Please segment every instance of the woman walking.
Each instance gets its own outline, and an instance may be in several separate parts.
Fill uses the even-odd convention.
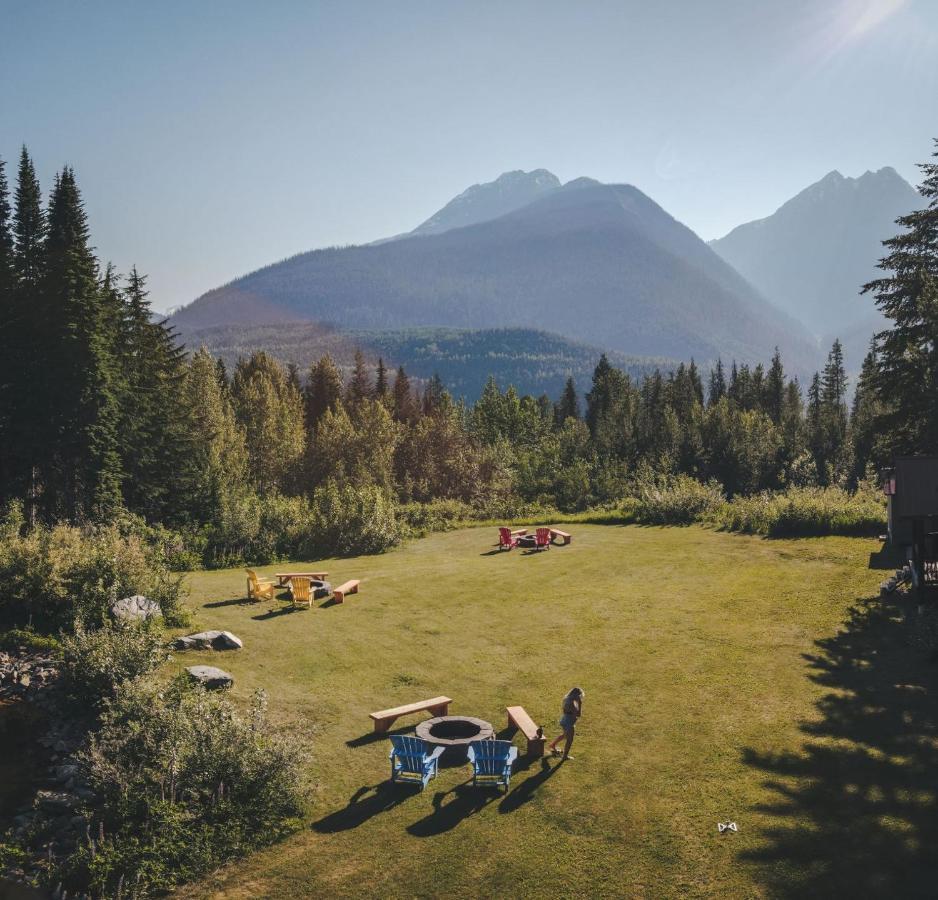
[[[582,715],[582,702],[585,695],[581,687],[574,687],[565,696],[562,703],[562,715],[558,723],[563,731],[550,745],[550,751],[554,756],[560,753],[556,746],[563,737],[566,741],[561,759],[573,759],[569,754],[575,735],[576,720]]]

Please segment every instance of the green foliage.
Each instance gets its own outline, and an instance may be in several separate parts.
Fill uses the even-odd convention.
[[[167,624],[184,623],[181,578],[170,572],[161,548],[150,544],[139,535],[118,525],[76,527],[62,524],[50,527],[40,525],[29,531],[24,529],[21,508],[12,503],[0,524],[0,582],[5,586],[0,598],[0,621],[12,624],[30,624],[39,631],[50,632],[70,628],[76,618],[91,627],[105,621],[110,604],[126,595],[142,594],[160,603]]]
[[[123,682],[105,706],[100,726],[80,760],[94,796],[85,812],[92,825],[86,838],[59,867],[47,873],[48,883],[62,881],[71,892],[86,891],[95,896],[115,896],[121,888],[140,897],[152,896],[198,876],[235,857],[271,843],[295,827],[302,810],[300,783],[292,749],[272,734],[266,722],[264,693],[258,692],[246,717],[239,714],[229,699],[177,681],[166,689],[150,679]]]
[[[725,499],[717,482],[704,483],[685,475],[670,476],[644,477],[636,484],[636,494],[638,502],[632,511],[637,521],[647,524],[685,525],[709,519],[721,506]]]
[[[154,671],[166,658],[160,629],[150,623],[106,622],[99,628],[87,630],[81,622],[76,622],[72,634],[64,635],[61,641],[62,669],[66,687],[76,701],[94,707],[111,698],[122,684],[142,677]]]
[[[403,535],[396,513],[396,504],[390,494],[375,485],[351,486],[330,481],[316,490],[313,500],[311,545],[321,554],[347,556],[383,552],[399,543]]]
[[[57,655],[60,650],[60,642],[54,637],[37,632],[30,628],[13,628],[0,633],[0,650],[15,651],[21,648],[34,652],[51,655]]]
[[[729,530],[775,537],[825,535],[869,535],[878,533],[885,525],[885,503],[881,493],[872,485],[865,483],[853,494],[840,487],[794,487],[782,493],[762,493],[748,497],[737,497],[721,510],[718,520],[723,527]]]

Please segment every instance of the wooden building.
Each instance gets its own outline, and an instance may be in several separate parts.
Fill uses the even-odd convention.
[[[888,530],[890,542],[902,550],[911,563],[915,587],[924,588],[938,587],[938,456],[910,456],[895,458],[893,468],[884,473],[884,491],[887,497]]]

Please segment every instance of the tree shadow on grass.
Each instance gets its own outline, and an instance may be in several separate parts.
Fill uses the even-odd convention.
[[[470,780],[449,790],[437,792],[433,799],[433,812],[406,828],[409,834],[419,837],[428,837],[441,834],[451,830],[467,818],[477,813],[490,803],[497,799],[500,794],[491,788],[474,787]]]
[[[547,758],[540,758],[539,770],[529,777],[517,784],[502,800],[499,806],[499,813],[511,813],[532,800],[536,792],[563,764],[563,760],[558,761],[557,765],[551,766]],[[533,761],[529,758],[526,765],[521,767],[516,765],[515,769],[523,771],[532,766]]]
[[[352,748],[363,746],[380,741],[386,740],[393,735],[401,735],[413,732],[415,726],[412,724],[381,732],[372,731],[365,733],[358,737],[346,741],[346,746]]]
[[[357,790],[349,800],[348,805],[342,809],[329,814],[312,824],[311,828],[318,833],[335,833],[354,829],[375,816],[394,808],[416,794],[411,785],[394,783],[389,780],[373,786],[365,786]]]
[[[935,897],[938,890],[938,669],[909,644],[909,629],[895,600],[858,600],[838,635],[816,642],[818,654],[805,656],[811,680],[832,690],[816,703],[821,718],[800,725],[806,740],[799,753],[767,754],[745,749],[743,761],[767,774],[765,785],[777,798],[757,808],[778,820],[764,832],[765,843],[743,857],[760,865],[759,875],[773,897]]]
[[[252,620],[259,621],[266,621],[280,616],[303,612],[308,612],[312,609],[304,606],[298,607],[290,605],[285,605],[272,608],[259,615],[251,616]]]
[[[203,608],[212,609],[226,607],[236,605],[243,606],[254,605],[258,602],[256,600],[244,598],[233,598],[224,600],[210,602],[203,604]]]

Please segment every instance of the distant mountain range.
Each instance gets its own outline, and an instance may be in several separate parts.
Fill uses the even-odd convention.
[[[793,371],[807,371],[817,364],[817,346],[802,325],[770,304],[713,250],[639,190],[631,185],[606,185],[584,178],[562,185],[544,169],[529,173],[510,173],[488,185],[475,186],[451,202],[411,234],[375,245],[311,251],[253,272],[203,296],[174,315],[171,322],[191,341],[201,329],[220,326],[290,325],[312,321],[339,331],[362,330],[381,331],[433,327],[468,329],[517,328],[553,332],[570,339],[638,357],[696,358],[702,364],[720,357],[742,361],[765,361],[778,344]]]
[[[797,317],[827,346],[836,335],[844,342],[849,365],[857,369],[874,330],[881,328],[884,321],[875,308],[872,297],[858,295],[862,285],[877,275],[876,263],[883,255],[882,240],[897,234],[896,218],[921,206],[922,196],[893,169],[886,167],[853,179],[834,171],[792,198],[767,218],[740,225],[724,237],[711,242],[712,248],[778,307]]]

